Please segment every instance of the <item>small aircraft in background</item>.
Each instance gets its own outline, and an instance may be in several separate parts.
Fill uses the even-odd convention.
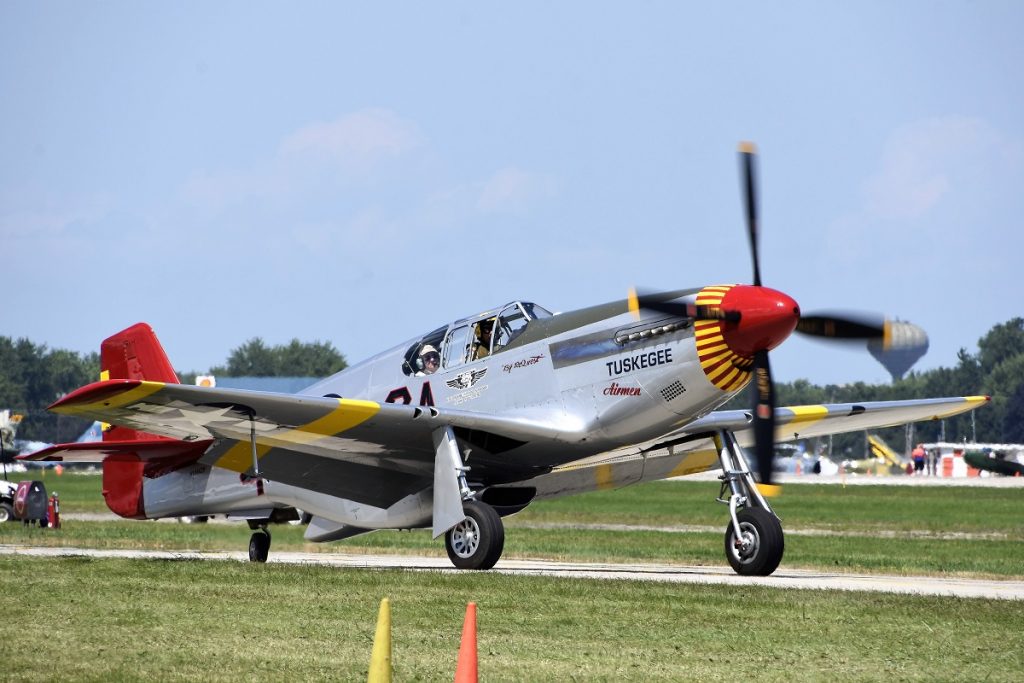
[[[52,447],[53,443],[30,440],[23,440],[14,438],[17,426],[24,416],[17,414],[10,416],[11,428],[9,432],[4,432],[5,414],[10,412],[6,410],[0,412],[0,433],[5,439],[0,445],[0,459],[5,465],[4,473],[8,464],[16,460],[27,460],[16,456],[22,453],[31,453]],[[95,442],[102,441],[102,423],[94,421],[76,438],[76,443]],[[17,471],[25,471],[25,464],[16,464]]]
[[[792,297],[761,285],[752,145],[740,149],[747,223],[754,270],[752,285],[713,285],[649,294],[554,315],[535,303],[518,301],[448,323],[318,382],[296,395],[182,385],[150,326],[140,323],[111,336],[101,346],[102,379],[60,398],[50,410],[111,423],[102,443],[57,445],[26,458],[102,461],[106,504],[120,516],[139,519],[225,513],[250,520],[250,560],[266,561],[270,545],[269,523],[293,516],[297,508],[313,514],[304,537],[313,542],[332,541],[379,529],[431,528],[457,568],[488,569],[500,559],[504,542],[503,519],[537,500],[722,468],[719,501],[728,504],[724,554],[736,573],[769,576],[785,552],[783,530],[764,493],[771,493],[774,442],[946,417],[980,407],[988,397],[962,397],[776,408],[768,353],[795,331],[830,339],[891,339],[889,324],[879,316],[803,315]],[[754,380],[756,390],[751,410],[715,410]],[[758,478],[751,471],[743,448],[753,446]]]
[[[963,457],[966,464],[976,469],[1006,476],[1024,476],[1024,463],[1019,447],[1015,454],[1012,448],[995,446],[997,447],[983,447],[978,450],[970,449],[965,451]]]
[[[23,418],[22,414],[12,413],[9,409],[0,410],[0,460],[6,461],[7,456],[13,456],[19,451],[19,447],[16,445],[15,440],[18,428]]]

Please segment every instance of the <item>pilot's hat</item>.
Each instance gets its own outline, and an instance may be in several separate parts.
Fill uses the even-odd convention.
[[[424,356],[432,352],[437,353],[436,348],[429,344],[426,344],[422,349],[420,353],[421,356]]]

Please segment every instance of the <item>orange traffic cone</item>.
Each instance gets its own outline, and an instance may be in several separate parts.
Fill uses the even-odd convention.
[[[456,671],[454,679],[455,683],[478,683],[478,667],[476,625],[476,602],[468,602],[466,610]]]

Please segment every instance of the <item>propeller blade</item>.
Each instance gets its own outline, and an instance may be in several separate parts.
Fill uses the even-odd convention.
[[[743,169],[744,193],[745,212],[753,264],[753,284],[761,287],[761,277],[759,265],[759,254],[758,245],[759,239],[755,174],[755,165],[756,149],[752,142],[742,142],[739,146],[740,161]]]
[[[884,339],[889,334],[890,324],[882,315],[868,313],[821,313],[802,315],[795,331],[811,336],[844,340],[871,339]]]
[[[678,317],[696,320],[722,320],[730,322],[738,322],[741,317],[741,312],[734,310],[729,310],[714,306],[701,305],[664,299],[666,294],[650,293],[639,294],[634,287],[628,294],[628,307],[635,317],[639,317],[639,310],[644,309]]]
[[[640,315],[640,306],[638,293],[635,287],[631,287],[628,293],[627,302],[628,309],[632,314],[634,318],[639,319]]]
[[[771,376],[768,351],[762,350],[754,354],[754,401],[753,420],[755,443],[755,453],[760,484],[759,489],[764,495],[776,495],[779,487],[772,485],[773,471],[775,424],[775,409],[774,384]]]

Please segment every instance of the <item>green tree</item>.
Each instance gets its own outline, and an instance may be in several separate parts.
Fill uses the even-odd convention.
[[[249,340],[237,348],[233,349],[228,359],[227,366],[220,366],[211,369],[211,374],[217,375],[240,376],[277,376],[275,359],[271,351],[265,344],[262,339],[257,337]]]
[[[1003,441],[1010,443],[1024,443],[1024,380],[1018,384],[1015,391],[1008,398],[1004,415],[1003,430]]]
[[[16,434],[19,439],[54,442],[74,440],[90,423],[85,420],[56,415],[46,411],[46,407],[68,392],[98,379],[99,373],[99,355],[94,353],[83,356],[68,350],[48,350],[45,345],[37,345],[24,338],[15,340],[9,337],[0,337],[0,405],[24,416]]]
[[[989,374],[1000,364],[1024,352],[1024,318],[1017,317],[1003,324],[997,325],[978,341],[979,350],[978,359],[984,374]]]
[[[347,367],[347,363],[343,355],[328,342],[303,343],[294,338],[289,344],[268,347],[262,339],[257,337],[250,340],[232,351],[225,366],[219,366],[211,369],[211,374],[231,376],[290,376],[321,377],[333,374]]]
[[[275,352],[279,354],[279,366],[280,374],[285,375],[313,377],[319,377],[331,375],[347,367],[347,363],[343,355],[336,350],[330,342],[324,342],[300,343],[298,339],[293,339],[287,346],[275,347]]]

